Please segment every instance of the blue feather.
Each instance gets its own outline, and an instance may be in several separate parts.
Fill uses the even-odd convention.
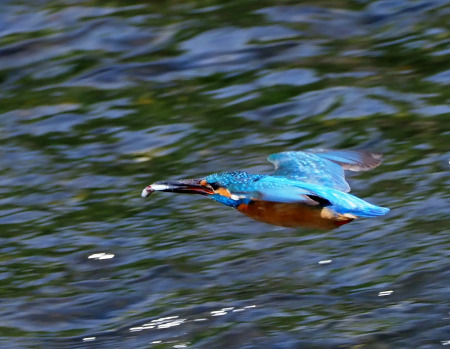
[[[275,165],[275,170],[272,176],[279,176],[333,188],[345,192],[350,192],[350,187],[345,179],[344,170],[361,171],[367,170],[378,166],[381,162],[379,154],[370,153],[362,151],[312,149],[312,150],[292,152],[285,152],[272,154],[267,159]]]

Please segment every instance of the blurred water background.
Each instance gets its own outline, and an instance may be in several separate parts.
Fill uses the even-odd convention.
[[[449,181],[450,107],[450,69],[449,0],[258,1],[114,1],[48,0],[31,1],[1,0],[0,23],[0,348],[442,348],[450,344]],[[362,219],[331,232],[276,227],[253,221],[239,213],[200,197],[158,193],[145,200],[139,196],[143,187],[158,179],[198,177],[221,170],[243,169],[266,174],[272,170],[264,158],[273,152],[311,148],[367,148],[385,154],[385,163],[374,171],[349,176],[353,194],[392,210],[389,215],[375,219]]]

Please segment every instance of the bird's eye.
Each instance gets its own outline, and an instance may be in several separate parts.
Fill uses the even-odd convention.
[[[215,182],[208,184],[215,190],[219,189],[220,186],[219,183]]]

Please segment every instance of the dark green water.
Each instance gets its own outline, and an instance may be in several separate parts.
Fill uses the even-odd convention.
[[[111,1],[0,1],[0,348],[444,348],[450,341],[449,303],[450,295],[449,231],[450,59],[450,2],[441,0],[318,1],[167,1],[145,2]],[[270,174],[271,168],[264,158],[272,152],[313,148],[368,148],[386,155],[384,164],[372,171],[348,177],[354,194],[378,205],[391,207],[390,215],[374,219],[362,219],[331,232],[268,226],[200,197],[158,193],[145,200],[139,196],[143,187],[157,180],[196,177],[223,170],[243,169]],[[88,257],[102,252],[104,259]]]

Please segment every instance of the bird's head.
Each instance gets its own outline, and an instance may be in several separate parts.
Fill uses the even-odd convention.
[[[232,195],[228,189],[229,185],[237,181],[244,181],[248,175],[248,173],[240,171],[236,171],[232,172],[226,172],[213,174],[200,179],[185,179],[155,182],[143,189],[141,196],[146,197],[156,191],[173,192],[177,193],[198,194],[205,195],[215,200],[230,206],[235,206],[238,202],[239,198],[235,195]]]

